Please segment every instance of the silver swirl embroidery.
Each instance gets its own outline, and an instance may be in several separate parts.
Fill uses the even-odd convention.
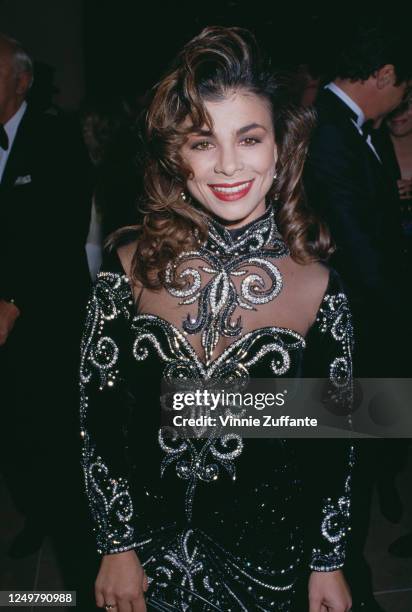
[[[317,319],[320,325],[320,330],[323,334],[329,332],[333,338],[341,348],[341,354],[337,356],[331,361],[329,374],[332,382],[336,387],[347,388],[352,385],[352,360],[353,330],[347,296],[343,293],[340,293],[332,295],[326,294],[320,307]]]
[[[112,478],[108,467],[101,457],[96,455],[96,450],[91,441],[88,425],[88,412],[89,408],[88,385],[95,374],[100,380],[100,391],[115,384],[118,372],[115,368],[119,357],[119,348],[115,341],[107,334],[106,324],[120,316],[129,319],[130,315],[129,308],[133,302],[127,277],[112,273],[99,273],[87,309],[86,320],[81,347],[80,380],[80,420],[82,444],[82,465],[87,493],[92,514],[95,520],[95,528],[99,553],[120,552],[134,548],[132,520],[133,514],[133,506],[127,479],[120,477],[116,479]]]
[[[111,371],[118,358],[118,349],[115,342],[111,337],[101,336],[106,322],[113,320],[121,313],[127,319],[131,316],[128,307],[134,302],[131,298],[129,281],[126,276],[108,272],[100,272],[98,276],[90,299],[87,306],[86,321],[81,344],[80,381],[83,386],[90,381],[93,369],[97,368],[100,376],[101,390],[109,381],[111,386],[115,378],[115,373]]]
[[[135,546],[133,539],[134,532],[131,522],[134,513],[132,501],[127,480],[121,477],[115,479],[110,477],[109,469],[100,456],[95,457],[95,449],[91,446],[87,435],[84,441],[83,455],[83,467],[87,491],[93,516],[97,527],[97,542],[99,554],[110,552],[122,552]]]
[[[275,213],[273,207],[269,206],[263,216],[245,228],[239,236],[235,237],[222,225],[212,218],[208,218],[208,236],[206,245],[209,250],[223,255],[230,254],[234,254],[253,253],[262,249],[267,245],[271,245],[275,252],[277,257],[284,256],[288,251],[284,241],[280,234],[275,222]]]
[[[160,601],[166,601],[183,611],[193,610],[201,601],[206,604],[207,608],[216,606],[221,610],[237,609],[246,612],[253,606],[263,610],[288,610],[291,604],[282,596],[282,603],[273,600],[275,592],[285,593],[293,591],[295,578],[292,574],[294,567],[270,572],[270,578],[266,572],[263,579],[261,567],[254,568],[249,561],[234,556],[203,531],[198,529],[186,529],[178,532],[172,540],[167,539],[167,547],[162,546],[164,539],[160,538],[155,548],[158,552],[155,557],[143,548],[139,552],[139,557],[144,558],[146,553],[151,555],[142,563],[148,576],[149,583],[155,583],[155,595]],[[216,573],[216,560],[224,559],[224,573]],[[247,601],[239,595],[238,586],[241,585],[247,594]],[[167,590],[171,583],[182,588],[174,588],[172,592]],[[274,580],[275,575],[280,583],[276,584]],[[162,597],[162,591],[167,595],[165,600]]]
[[[325,541],[334,545],[332,550],[323,551],[322,549],[318,548],[313,549],[310,567],[316,571],[320,571],[338,569],[343,566],[345,555],[345,541],[350,530],[350,520],[351,502],[350,498],[351,488],[351,476],[354,464],[354,446],[349,447],[348,465],[349,473],[345,480],[344,487],[344,493],[334,502],[330,497],[325,500],[322,510],[323,518],[321,524],[321,532]]]
[[[116,364],[119,354],[119,350],[113,339],[107,336],[104,336],[99,339],[95,347],[91,349],[89,358],[95,367],[99,369],[103,380],[105,379],[105,372],[111,369]]]
[[[205,362],[209,364],[220,337],[232,337],[240,335],[242,330],[241,317],[231,320],[237,307],[248,310],[256,310],[256,306],[268,303],[277,297],[282,290],[283,282],[280,270],[268,259],[288,256],[289,252],[276,229],[273,210],[269,210],[264,220],[255,224],[240,237],[241,247],[235,251],[230,233],[220,226],[221,236],[218,232],[219,226],[211,221],[209,225],[209,240],[196,251],[183,252],[167,265],[165,276],[165,288],[173,297],[180,298],[179,305],[188,305],[198,301],[198,311],[196,317],[191,317],[188,313],[182,324],[184,331],[191,334],[201,333],[201,343],[205,353]],[[254,266],[264,271],[269,280],[269,286],[261,274],[248,272],[246,266]],[[184,264],[191,262],[195,259],[201,260],[203,264],[197,269],[192,265],[181,269]],[[239,294],[233,278],[245,276],[241,283]],[[202,277],[200,271],[213,277],[202,285]],[[183,281],[184,286],[179,288],[178,283]]]
[[[306,342],[301,335],[289,329],[270,327],[252,331],[235,341],[210,365],[203,364],[183,334],[169,322],[155,315],[142,314],[134,317],[132,327],[136,335],[133,351],[138,361],[148,357],[148,349],[144,342],[151,345],[165,365],[164,377],[171,382],[178,380],[223,380],[230,383],[237,380],[248,380],[248,369],[268,354],[275,354],[271,361],[271,367],[274,374],[279,375],[287,372],[290,366],[290,352],[304,348]],[[185,510],[187,518],[191,519],[195,492],[199,481],[211,482],[219,477],[222,466],[232,479],[236,479],[235,459],[243,452],[243,441],[240,435],[230,434],[203,441],[199,449],[191,439],[180,440],[173,429],[160,428],[158,435],[159,444],[165,455],[161,464],[161,477],[171,464],[175,464],[176,473],[178,477],[188,482],[185,497]],[[151,327],[162,331],[166,339],[165,350]],[[252,357],[247,358],[258,340],[263,344]],[[265,342],[266,337],[271,340]],[[212,456],[214,461],[209,461]]]
[[[185,499],[185,509],[187,520],[191,521],[195,491],[198,481],[211,482],[219,477],[219,464],[225,468],[233,480],[237,479],[234,461],[243,451],[243,442],[240,436],[235,434],[227,434],[220,438],[203,440],[199,449],[192,440],[188,439],[176,444],[177,436],[175,431],[171,430],[169,436],[165,436],[167,428],[160,428],[158,436],[159,444],[165,455],[161,465],[161,476],[163,476],[167,467],[176,461],[176,473],[178,477],[188,481]],[[217,460],[211,463],[208,459],[209,454]],[[231,442],[234,442],[232,450],[228,447]]]

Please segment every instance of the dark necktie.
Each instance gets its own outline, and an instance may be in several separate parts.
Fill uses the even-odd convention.
[[[9,141],[8,136],[3,125],[1,123],[0,125],[0,148],[4,149],[2,150],[7,150],[9,146]]]

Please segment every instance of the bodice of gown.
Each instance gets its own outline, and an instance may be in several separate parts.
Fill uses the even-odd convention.
[[[82,345],[81,386],[81,434],[83,442],[82,462],[99,554],[110,554],[135,548],[152,582],[182,584],[226,610],[232,602],[233,610],[274,609],[274,594],[293,588],[299,566],[306,561],[312,569],[327,571],[342,567],[350,518],[350,475],[354,451],[347,442],[318,440],[243,439],[234,434],[208,439],[172,439],[164,436],[160,424],[160,382],[163,376],[168,380],[289,377],[304,376],[327,377],[338,384],[351,378],[352,328],[347,300],[336,274],[318,265],[307,269],[294,263],[277,229],[273,210],[269,208],[263,216],[235,232],[211,220],[207,242],[169,263],[164,287],[156,292],[144,290],[137,301],[116,253],[108,257],[98,277],[89,302]],[[187,281],[177,290],[174,279]],[[235,584],[239,584],[243,595],[237,594]]]

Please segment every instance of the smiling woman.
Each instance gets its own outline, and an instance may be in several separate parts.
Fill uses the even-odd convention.
[[[205,209],[226,222],[231,222],[232,228],[251,221],[264,213],[266,196],[273,183],[276,170],[277,151],[270,109],[265,101],[255,94],[240,90],[231,94],[223,101],[205,102],[205,108],[212,122],[213,127],[208,140],[194,134],[189,136],[187,143],[182,148],[183,159],[192,169],[192,177],[187,182],[187,188],[193,198],[201,204]]]
[[[179,437],[177,431],[159,426],[161,379],[195,393],[211,383],[247,385],[250,378],[315,377],[330,379],[334,397],[351,396],[352,328],[348,303],[336,274],[321,263],[331,250],[329,236],[307,208],[301,184],[301,174],[313,119],[312,112],[287,105],[287,80],[272,75],[261,61],[252,34],[236,28],[209,27],[185,46],[170,70],[156,86],[145,117],[147,206],[143,225],[116,234],[90,299],[82,345],[81,412],[82,461],[101,563],[95,586],[97,606],[118,607],[118,611],[241,612],[268,611],[291,612],[296,604],[297,583],[309,573],[310,612],[348,611],[351,597],[342,572],[350,523],[350,479],[354,451],[347,442],[313,440],[307,445],[276,438],[250,440],[224,428],[230,413],[220,411],[214,438]],[[197,400],[192,410],[203,407]]]
[[[218,216],[223,223],[235,224],[249,222],[264,212],[266,200],[280,199],[283,203],[278,215],[278,224],[295,260],[302,262],[326,258],[332,251],[328,232],[307,207],[300,179],[314,118],[312,110],[294,107],[290,102],[290,80],[288,75],[271,73],[269,64],[262,56],[252,35],[247,30],[208,28],[184,47],[169,71],[155,88],[144,121],[143,131],[147,150],[146,171],[147,213],[141,231],[132,271],[134,278],[153,288],[160,287],[169,256],[195,247],[197,237],[202,239],[206,237],[208,212]]]

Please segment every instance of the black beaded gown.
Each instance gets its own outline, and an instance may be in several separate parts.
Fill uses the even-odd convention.
[[[160,380],[250,377],[314,376],[328,378],[336,385],[351,379],[352,328],[348,302],[335,272],[318,263],[303,266],[293,262],[276,226],[274,208],[268,207],[262,217],[234,231],[211,219],[207,241],[192,252],[185,252],[169,264],[161,291],[133,290],[116,252],[110,253],[97,278],[88,306],[82,343],[81,408],[82,465],[99,555],[135,549],[149,579],[148,609],[188,611],[290,611],[297,578],[304,570],[331,571],[344,566],[346,538],[350,529],[350,481],[354,450],[349,442],[332,440],[243,439],[236,434],[197,440],[165,437],[160,426]],[[177,275],[187,281],[183,289],[176,289],[171,280]]]

